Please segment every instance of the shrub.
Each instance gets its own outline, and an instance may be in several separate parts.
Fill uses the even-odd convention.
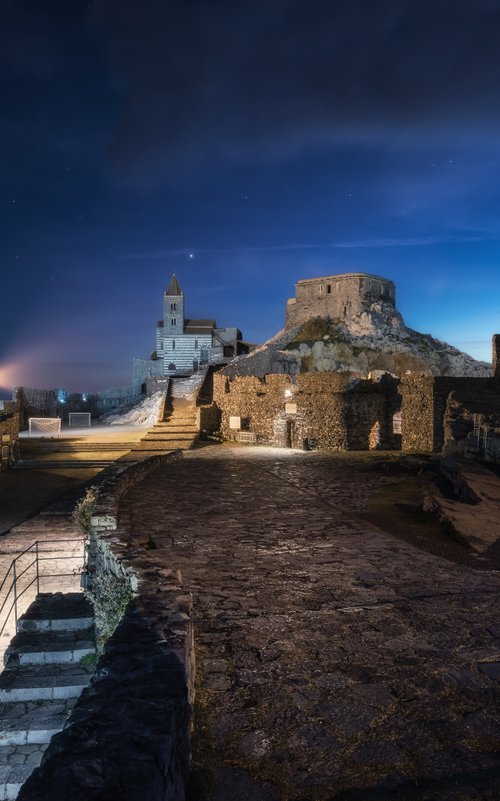
[[[92,511],[97,495],[97,487],[91,485],[86,491],[83,497],[78,500],[72,514],[73,521],[78,524],[85,534],[89,534]]]

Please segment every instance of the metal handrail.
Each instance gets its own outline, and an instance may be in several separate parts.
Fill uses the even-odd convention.
[[[55,539],[39,541],[37,540],[16,556],[12,561],[0,585],[0,597],[3,593],[7,580],[11,577],[10,583],[0,606],[0,622],[7,606],[5,618],[0,626],[0,637],[3,633],[14,611],[16,631],[18,620],[18,600],[36,583],[36,594],[40,594],[40,578],[52,578],[78,575],[85,571],[88,539],[86,537],[78,538]],[[66,560],[75,559],[82,560],[81,570],[75,569],[70,572],[40,573],[40,562],[54,561],[62,559]],[[42,549],[40,545],[51,546],[56,543],[83,543],[82,553],[69,555],[60,552],[55,556],[45,556],[42,554],[54,552],[52,548]],[[18,582],[35,566],[35,574],[25,587],[19,590]],[[34,549],[34,558],[27,566],[23,566],[19,573],[18,564],[21,569],[20,560]]]

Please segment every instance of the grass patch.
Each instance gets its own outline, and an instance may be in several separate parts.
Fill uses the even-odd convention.
[[[78,663],[82,666],[95,667],[98,660],[98,656],[96,652],[88,654],[81,657]]]

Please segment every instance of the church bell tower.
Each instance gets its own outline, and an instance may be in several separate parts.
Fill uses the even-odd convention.
[[[170,337],[182,335],[184,332],[184,294],[179,284],[175,274],[173,274],[168,287],[165,291],[164,295],[163,316],[163,331],[164,337]]]

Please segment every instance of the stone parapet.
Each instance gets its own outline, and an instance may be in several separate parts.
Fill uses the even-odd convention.
[[[164,561],[149,539],[143,543],[117,527],[117,500],[159,465],[180,458],[176,453],[132,465],[118,475],[111,476],[101,487],[92,519],[89,567],[89,590],[93,598],[98,623],[109,623],[116,616],[117,626],[105,643],[92,684],[79,699],[65,729],[51,741],[41,766],[21,788],[20,801],[76,801],[91,798],[125,798],[129,801],[184,801],[189,767],[192,708],[194,697],[194,655],[191,594],[184,588],[180,572],[164,567]]]
[[[117,463],[107,469],[107,476],[99,488],[96,500],[93,507],[91,519],[91,528],[94,533],[102,532],[117,528],[118,503],[120,499],[132,486],[146,478],[148,474],[166,463],[181,458],[182,453],[179,449],[170,453],[157,455],[122,467]]]

